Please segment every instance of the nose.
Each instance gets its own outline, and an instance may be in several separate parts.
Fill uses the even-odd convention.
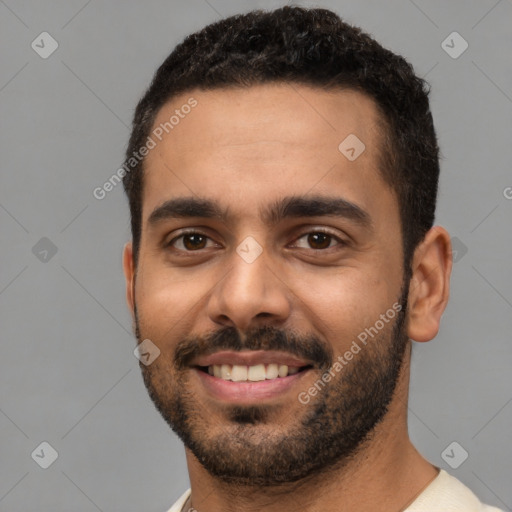
[[[208,308],[208,316],[214,322],[221,325],[235,327],[242,331],[251,328],[266,325],[278,326],[283,324],[290,315],[290,291],[287,285],[279,276],[278,270],[272,268],[272,263],[263,249],[262,254],[252,262],[246,261],[239,253],[234,252],[228,264],[229,268],[226,274],[213,289],[209,299]]]

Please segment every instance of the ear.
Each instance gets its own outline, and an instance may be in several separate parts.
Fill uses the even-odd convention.
[[[436,336],[439,330],[440,320],[448,301],[449,296],[450,276],[452,268],[452,254],[450,237],[447,231],[439,226],[434,226],[427,233],[424,239],[416,249],[414,255],[412,265],[412,275],[409,289],[408,308],[408,336],[413,340],[420,342],[430,341]]]
[[[133,251],[132,244],[133,243],[129,242],[125,244],[123,251],[123,268],[126,284],[126,297],[127,303],[131,313],[134,315],[134,283],[135,271],[133,259]]]

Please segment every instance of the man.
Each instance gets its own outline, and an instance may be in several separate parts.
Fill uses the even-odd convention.
[[[426,461],[413,446],[407,433],[407,400],[412,339],[422,343],[435,337],[448,299],[451,262],[450,237],[444,228],[433,226],[439,170],[438,151],[426,86],[408,63],[327,10],[285,7],[271,12],[255,12],[222,20],[185,39],[162,64],[136,110],[125,166],[124,184],[131,210],[132,243],[125,245],[124,260],[128,304],[133,314],[136,336],[148,356],[141,367],[145,384],[157,409],[185,444],[191,487],[170,510],[208,512],[249,511],[489,511],[463,483]]]

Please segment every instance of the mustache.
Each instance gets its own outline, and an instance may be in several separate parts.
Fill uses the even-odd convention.
[[[174,363],[177,369],[182,370],[188,367],[194,358],[211,354],[223,350],[241,351],[246,350],[269,350],[284,351],[299,358],[311,361],[315,367],[326,370],[333,365],[333,353],[331,347],[313,335],[300,335],[270,326],[264,326],[247,331],[243,337],[235,327],[228,326],[218,330],[210,332],[203,336],[193,336],[182,339],[176,346],[174,357]]]

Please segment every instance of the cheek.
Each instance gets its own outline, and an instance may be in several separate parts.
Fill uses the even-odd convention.
[[[177,338],[192,331],[193,325],[203,306],[203,300],[211,286],[209,286],[210,280],[204,275],[189,276],[177,273],[161,267],[158,271],[146,268],[144,274],[137,278],[135,289],[135,296],[141,336],[148,338],[158,345],[161,350],[165,350],[171,347]]]
[[[307,323],[324,336],[332,345],[340,350],[345,349],[357,335],[375,323],[394,303],[398,299],[397,283],[381,277],[376,273],[375,268],[345,268],[339,272],[331,271],[322,275],[297,277],[293,291],[297,299],[296,306],[307,319]]]

